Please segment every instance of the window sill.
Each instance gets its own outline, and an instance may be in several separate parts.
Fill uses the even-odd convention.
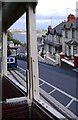
[[[64,119],[68,118],[66,119],[72,119],[76,118],[76,115],[75,115],[69,110],[56,100],[51,96],[45,92],[45,91],[40,88],[40,95],[39,99],[35,99],[34,104],[35,102],[37,106],[38,105],[42,110],[43,111],[47,114],[51,116],[48,116],[51,118],[53,116],[57,118],[58,119],[62,119],[60,118]]]

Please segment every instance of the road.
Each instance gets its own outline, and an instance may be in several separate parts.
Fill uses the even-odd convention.
[[[38,64],[39,68],[39,86],[43,89],[49,94],[57,100],[62,104],[69,109],[78,116],[78,99],[77,84],[77,73],[72,71],[67,70],[59,68],[60,67],[55,67],[41,63]],[[24,69],[27,69],[27,63],[24,61],[18,60],[18,66]]]

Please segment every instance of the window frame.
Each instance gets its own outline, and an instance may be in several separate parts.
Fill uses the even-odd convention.
[[[77,46],[73,46],[73,55],[77,54]],[[74,53],[74,50],[76,50],[76,53]]]

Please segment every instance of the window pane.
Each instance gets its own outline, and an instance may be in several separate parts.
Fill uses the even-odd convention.
[[[75,30],[72,30],[72,38],[75,38]]]
[[[74,67],[78,60],[75,63],[74,56],[77,53],[78,49],[75,44],[78,46],[76,36],[77,29],[74,29],[73,30],[73,26],[76,28],[77,26],[75,18],[76,18],[75,14],[72,15],[70,12],[67,17],[67,19],[63,19],[63,21],[61,17],[61,21],[57,24],[58,19],[58,15],[56,14],[56,21],[51,22],[56,24],[55,25],[54,27],[52,23],[52,28],[51,32],[52,38],[52,43],[50,36],[48,39],[48,27],[46,27],[47,31],[47,33],[45,33],[46,38],[47,38],[45,42],[44,43],[44,58],[41,58],[41,56],[37,56],[39,57],[39,86],[41,91],[41,89],[44,91],[49,95],[59,102],[59,107],[61,103],[63,106],[74,114],[78,116],[78,114],[76,108],[76,104],[78,107],[78,101],[72,100],[74,99],[78,99],[77,92],[77,79],[76,75],[78,74],[77,71],[78,68],[76,67]],[[42,93],[40,91],[40,95],[43,94],[43,96],[47,99],[49,98]],[[54,17],[53,15],[54,18],[55,16],[53,13]],[[52,14],[53,12],[52,10]],[[47,26],[49,26],[48,24]],[[73,37],[74,39],[72,39]],[[74,45],[74,49],[73,47]],[[77,21],[78,23],[78,20]],[[50,49],[47,49],[48,48]]]
[[[68,38],[68,30],[65,30],[65,37]]]
[[[7,55],[8,55],[7,60],[7,68],[8,78],[9,76],[11,80],[13,77],[13,80],[18,84],[16,84],[20,89],[21,90],[26,93],[25,94],[27,93],[27,85],[26,78],[27,62],[27,46],[26,31],[26,13],[25,13],[18,19],[20,20],[18,20],[9,28],[7,32]],[[8,53],[10,53],[9,55]],[[22,21],[24,22],[21,22]]]

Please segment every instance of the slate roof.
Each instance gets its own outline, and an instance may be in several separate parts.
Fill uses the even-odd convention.
[[[45,40],[44,43],[55,47],[57,48],[62,44],[58,44]]]
[[[60,30],[64,29],[64,26],[65,22],[61,22],[61,23],[57,25],[54,29],[55,29],[55,28],[59,30],[60,28]]]
[[[47,35],[50,34],[54,35],[57,34],[60,36],[62,36],[62,30],[65,28],[63,27],[70,28],[72,24],[73,28],[78,28],[78,16],[77,18],[70,22],[62,22],[52,29],[49,29],[51,30],[46,33]],[[56,30],[56,31],[55,32],[55,30]]]
[[[56,28],[50,29],[50,35],[51,34],[53,35],[58,34],[60,36],[62,36],[62,31],[64,28],[64,26],[65,22],[61,22],[60,24],[55,27]],[[47,32],[46,34],[48,35],[49,33]]]
[[[77,18],[72,21],[78,21],[78,16]]]
[[[70,22],[66,22],[65,24],[67,28],[71,28],[70,27],[72,23],[73,27],[78,28],[78,16],[77,18]]]

